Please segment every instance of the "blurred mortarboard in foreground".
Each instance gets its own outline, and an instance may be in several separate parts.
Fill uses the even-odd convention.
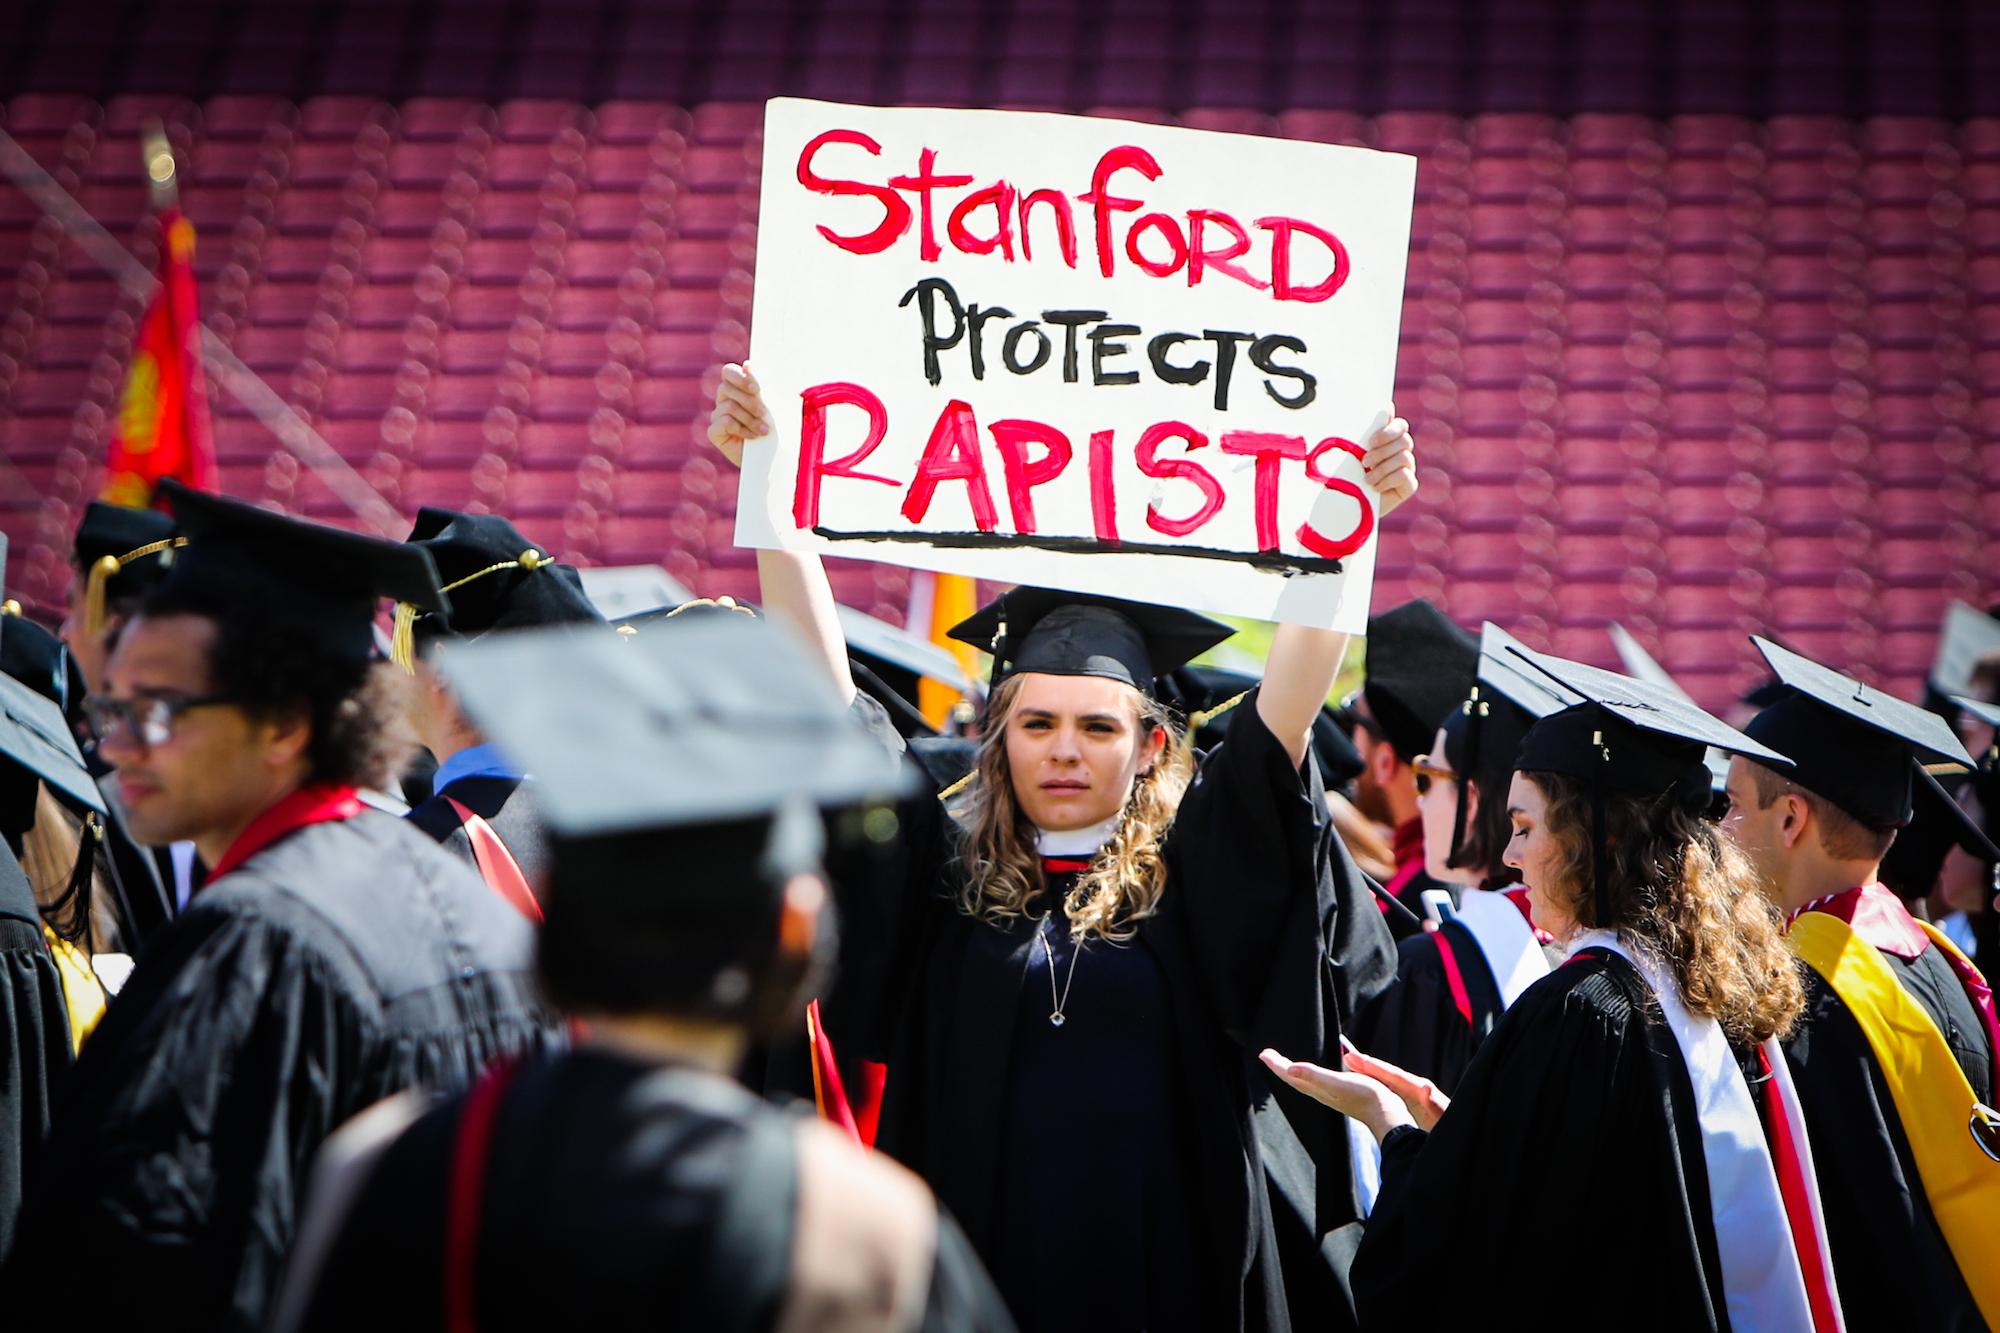
[[[901,795],[907,781],[897,759],[855,722],[802,644],[782,628],[737,614],[660,620],[635,637],[581,637],[550,629],[440,646],[439,666],[467,713],[515,764],[536,777],[539,807],[552,832],[563,838],[607,837],[630,831],[766,816],[797,797],[825,807]]]
[[[1115,598],[1021,586],[1005,593],[947,631],[952,638],[986,650],[993,655],[992,684],[1020,672],[1096,676],[1120,681],[1151,695],[1155,680],[1232,636],[1232,627],[1190,611]]]
[[[1367,631],[1366,675],[1362,695],[1374,725],[1405,762],[1428,753],[1445,718],[1465,701],[1476,677],[1480,641],[1424,599],[1417,599],[1370,618]]]
[[[272,583],[282,586],[288,623],[307,626],[328,654],[366,660],[374,651],[373,628],[378,599],[387,598],[436,613],[448,613],[450,604],[440,587],[432,557],[422,548],[289,517],[235,499],[211,495],[166,479],[158,491],[173,507],[176,523],[187,541],[161,587],[165,592],[186,589],[206,600],[268,597]]]
[[[1902,828],[1912,819],[1913,769],[1935,763],[1961,770],[1973,767],[1972,760],[1946,719],[1755,635],[1752,640],[1787,690],[1785,696],[1759,713],[1746,727],[1747,734],[1787,755],[1794,765],[1785,775],[1873,829]]]
[[[766,918],[786,877],[817,869],[824,842],[819,808],[891,799],[908,790],[910,771],[857,721],[793,634],[762,620],[727,613],[663,618],[633,636],[579,636],[553,628],[440,646],[436,663],[467,714],[535,782],[539,807],[552,839],[548,930],[582,906],[595,917],[626,922],[641,942],[657,931],[679,932],[680,943],[658,940],[662,959],[695,946],[705,928]]]

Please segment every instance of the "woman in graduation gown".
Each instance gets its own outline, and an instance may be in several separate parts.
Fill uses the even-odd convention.
[[[1703,815],[1711,791],[1704,744],[1785,761],[1672,696],[1603,671],[1535,656],[1587,700],[1539,722],[1524,740],[1507,800],[1512,830],[1506,860],[1523,874],[1538,919],[1569,947],[1569,959],[1509,1008],[1449,1099],[1400,1070],[1354,1055],[1344,1073],[1265,1056],[1275,1072],[1367,1125],[1383,1144],[1383,1186],[1352,1272],[1363,1326],[1443,1328],[1489,1321],[1510,1302],[1559,1301],[1565,1322],[1670,1329],[1827,1329],[1840,1327],[1804,1125],[1775,1043],[1802,1007],[1802,985],[1746,861]]]
[[[1363,1050],[1432,1082],[1447,1095],[1455,1094],[1465,1069],[1506,1008],[1563,956],[1550,935],[1533,924],[1527,892],[1503,857],[1512,833],[1505,799],[1519,742],[1536,719],[1560,707],[1562,701],[1542,684],[1509,666],[1504,647],[1512,638],[1489,623],[1485,628],[1476,684],[1464,704],[1445,719],[1430,753],[1415,764],[1428,875],[1462,885],[1458,911],[1436,928],[1400,941],[1396,983],[1363,1010],[1355,1025],[1355,1041]]]
[[[1152,690],[1155,678],[1228,635],[1227,627],[1183,611],[1023,587],[984,608],[952,633],[993,652],[996,666],[976,772],[948,819],[938,800],[920,798],[903,811],[906,879],[842,901],[846,949],[883,980],[879,997],[827,1022],[834,1035],[889,1065],[877,1144],[922,1173],[964,1227],[1023,1327],[1039,1330],[1289,1329],[1288,1296],[1330,1232],[1354,1219],[1345,1131],[1299,1106],[1308,1126],[1297,1130],[1248,1056],[1276,1033],[1325,1051],[1357,1003],[1388,980],[1391,939],[1361,877],[1333,835],[1306,742],[1345,651],[1345,635],[1279,626],[1261,687],[1230,714],[1226,739],[1195,768]],[[852,696],[825,572],[811,555],[759,552],[765,606],[802,624],[842,691]],[[755,383],[741,367],[725,367],[710,438],[731,455],[770,430]],[[1395,420],[1372,440],[1366,467],[1386,510],[1415,490],[1407,426]],[[1278,1209],[1304,1216],[1296,1247],[1281,1241]],[[1283,1200],[1264,1179],[1274,1161],[1290,1171]]]
[[[651,627],[633,644],[535,630],[444,654],[444,673],[456,695],[507,755],[542,782],[551,843],[537,966],[550,995],[581,1022],[579,1046],[567,1054],[496,1069],[468,1092],[427,1108],[413,1095],[378,1106],[339,1133],[322,1155],[277,1324],[280,1329],[488,1333],[641,1326],[695,1330],[1008,1331],[1014,1326],[962,1237],[913,1173],[859,1148],[831,1126],[769,1107],[726,1076],[750,1040],[794,1022],[826,946],[820,802],[847,804],[897,791],[898,765],[845,711],[786,632],[736,617],[685,618]],[[716,762],[674,764],[689,752]]]

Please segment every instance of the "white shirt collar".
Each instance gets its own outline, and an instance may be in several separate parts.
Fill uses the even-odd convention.
[[[1123,812],[1100,823],[1084,828],[1062,831],[1038,830],[1037,839],[1039,854],[1045,857],[1082,857],[1093,856],[1113,837]]]

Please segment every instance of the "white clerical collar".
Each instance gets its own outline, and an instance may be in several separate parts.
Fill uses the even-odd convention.
[[[1038,853],[1044,857],[1082,857],[1093,856],[1112,838],[1120,821],[1120,815],[1114,815],[1105,821],[1085,828],[1063,831],[1037,830]]]

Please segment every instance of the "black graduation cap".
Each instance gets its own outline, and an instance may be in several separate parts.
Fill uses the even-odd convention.
[[[1370,618],[1367,635],[1366,679],[1362,693],[1369,713],[1383,736],[1406,762],[1429,752],[1442,721],[1467,698],[1477,670],[1480,641],[1424,599],[1417,599]]]
[[[173,518],[159,511],[92,501],[87,505],[74,539],[74,561],[86,580],[85,629],[90,635],[104,632],[107,602],[114,588],[120,597],[138,599],[165,580],[180,546]]]
[[[364,660],[374,653],[373,625],[378,598],[388,598],[436,613],[448,613],[451,604],[441,589],[432,557],[425,549],[289,517],[246,502],[200,492],[170,479],[162,482],[158,493],[172,505],[177,526],[187,540],[162,586],[164,590],[193,589],[207,596],[268,597],[271,582],[282,584],[288,620],[309,627],[328,653]]]
[[[80,707],[82,678],[60,639],[22,617],[12,602],[0,607],[0,695],[0,757],[15,766],[14,780],[3,781],[5,831],[12,835],[32,826],[37,778],[78,807],[103,815],[104,800],[84,761],[66,707],[73,700]],[[0,839],[0,880],[21,874],[7,843]],[[12,883],[0,888],[0,907],[0,914],[20,915]],[[0,592],[4,592],[7,540],[0,533]],[[25,920],[40,924],[30,894]],[[80,845],[87,859],[94,844],[87,838]]]
[[[1490,620],[1482,624],[1475,681],[1461,705],[1443,720],[1446,760],[1455,772],[1478,781],[1487,800],[1503,798],[1523,738],[1538,720],[1581,701],[1581,697],[1566,690],[1540,672],[1527,668],[1511,649],[1526,649],[1524,644]],[[1469,805],[1468,786],[1461,780],[1454,817],[1453,856],[1457,854],[1464,837]]]
[[[1749,735],[1789,756],[1795,767],[1786,775],[1873,829],[1902,828],[1912,819],[1912,772],[1915,767],[1935,762],[1963,770],[1974,764],[1948,722],[1942,716],[1872,687],[1758,636],[1751,638],[1787,691],[1785,697],[1761,711],[1745,728]]]
[[[1022,586],[1003,594],[948,631],[950,637],[986,650],[993,655],[992,683],[1021,672],[1097,676],[1120,681],[1152,695],[1156,679],[1233,635],[1232,627],[1191,611],[1109,597]]]
[[[1156,681],[1155,695],[1188,719],[1190,743],[1198,750],[1208,750],[1221,743],[1230,724],[1230,714],[1246,692],[1260,685],[1262,678],[1251,673],[1212,666],[1187,664],[1177,668]],[[1310,749],[1318,762],[1324,783],[1330,788],[1344,786],[1363,771],[1364,765],[1351,740],[1351,725],[1345,724],[1341,711],[1326,705],[1314,717],[1309,740]]]
[[[80,718],[83,699],[87,689],[79,666],[63,641],[52,632],[18,614],[0,613],[0,673],[25,684],[54,703],[72,725]]]
[[[407,543],[428,551],[450,601],[449,613],[430,612],[409,602],[399,604],[392,653],[408,665],[414,642],[449,635],[471,638],[496,630],[556,625],[605,624],[604,618],[586,594],[576,568],[557,562],[504,518],[496,515],[476,515],[429,506],[421,508]]]
[[[828,806],[902,794],[907,779],[897,759],[857,723],[793,634],[768,622],[734,614],[663,619],[636,636],[578,636],[547,628],[440,646],[438,664],[468,715],[515,764],[536,777],[539,809],[552,832],[565,838],[601,838],[662,827],[764,817],[796,798]]]
[[[1517,770],[1554,772],[1577,778],[1600,790],[1647,797],[1674,795],[1689,811],[1705,810],[1710,796],[1710,773],[1704,758],[1709,747],[1758,760],[1775,768],[1789,769],[1790,759],[1705,712],[1673,690],[1588,665],[1513,646],[1508,652],[1582,700],[1536,722],[1523,740],[1515,765]]]
[[[10,676],[0,675],[0,754],[47,783],[52,790],[81,808],[102,814],[106,809],[101,794],[86,765],[69,724],[56,702]]]
[[[1649,682],[1672,692],[1691,705],[1695,700],[1652,655],[1621,625],[1614,622],[1609,627],[1609,632],[1626,672],[1633,678]],[[1711,791],[1718,794],[1726,788],[1729,765],[1728,755],[1711,747],[1705,760],[1711,774]]]

